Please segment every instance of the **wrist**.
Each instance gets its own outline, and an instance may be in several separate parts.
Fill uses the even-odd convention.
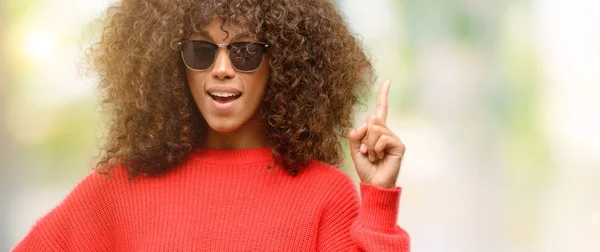
[[[402,189],[398,187],[394,189],[388,189],[382,190],[370,184],[361,183],[360,186],[362,205],[362,207],[358,217],[358,221],[361,225],[372,228],[391,229],[396,228],[397,217],[399,209],[399,200]]]
[[[394,184],[385,184],[381,185],[373,184],[373,186],[374,186],[381,189],[395,189],[397,186]]]
[[[372,182],[364,182],[362,183],[366,184],[382,189],[393,189],[397,188],[396,181],[390,181],[376,182],[370,181]]]

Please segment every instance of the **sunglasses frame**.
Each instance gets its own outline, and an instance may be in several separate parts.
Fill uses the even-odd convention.
[[[218,49],[221,47],[227,48],[227,54],[231,65],[236,71],[245,73],[249,73],[257,71],[261,66],[264,59],[264,54],[268,52],[268,50],[271,46],[271,44],[263,42],[249,42],[243,41],[235,42],[228,44],[220,44],[214,43],[210,41],[204,40],[192,40],[186,39],[176,43],[181,56],[183,62],[187,68],[193,71],[206,71],[212,67],[216,61]],[[244,71],[239,69],[235,66],[231,60],[230,50],[232,45],[236,43],[250,43],[260,45],[263,49],[261,59],[261,63],[255,69],[248,71]],[[191,43],[193,42],[205,42],[218,46],[215,50],[215,55],[212,62],[210,66],[205,69],[195,69],[191,67],[186,63],[185,58],[183,54],[183,45],[186,43]]]

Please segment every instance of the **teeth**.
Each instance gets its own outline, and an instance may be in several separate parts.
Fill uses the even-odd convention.
[[[214,96],[222,97],[226,97],[237,96],[238,94],[231,93],[217,92],[211,92],[210,94]]]

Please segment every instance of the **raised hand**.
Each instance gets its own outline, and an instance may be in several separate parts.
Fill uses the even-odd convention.
[[[405,146],[398,137],[386,126],[386,119],[388,111],[388,95],[391,83],[391,80],[385,80],[381,86],[378,95],[377,100],[376,113],[368,116],[367,121],[357,128],[351,131],[348,136],[350,145],[350,153],[359,177],[362,183],[370,184],[378,187],[387,189],[396,188],[396,182],[399,172],[401,163],[405,150]]]

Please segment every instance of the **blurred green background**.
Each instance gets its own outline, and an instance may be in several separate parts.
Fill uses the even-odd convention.
[[[411,234],[412,251],[436,252],[493,251],[600,251],[600,28],[600,0],[402,0],[340,0],[335,3],[372,58],[379,78],[375,91],[384,79],[392,79],[388,125],[408,147],[398,182],[404,189],[398,223]],[[102,24],[92,23],[112,1],[40,0],[0,0],[0,251],[7,251],[21,239],[35,222],[57,204],[89,170],[98,154],[104,131],[99,113],[95,81],[81,75],[78,66],[83,51],[99,34]],[[356,117],[357,126],[374,110],[374,93],[368,108]],[[357,182],[352,162],[347,158],[342,169]]]

